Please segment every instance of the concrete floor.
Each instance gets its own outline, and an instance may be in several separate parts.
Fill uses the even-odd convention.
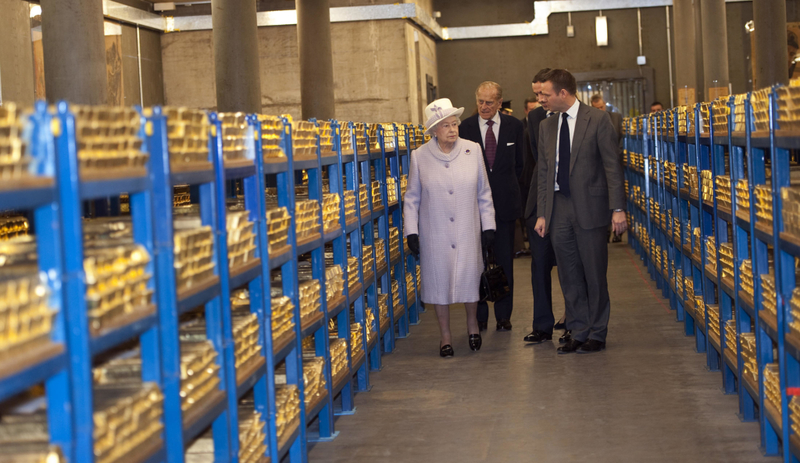
[[[372,391],[356,395],[356,415],[336,418],[336,430],[341,433],[333,442],[315,444],[309,451],[310,462],[344,463],[413,462],[461,463],[482,462],[702,462],[773,462],[760,453],[758,424],[741,422],[736,416],[739,398],[722,394],[720,373],[706,371],[704,356],[694,352],[694,339],[685,337],[675,316],[628,246],[619,243],[610,247],[609,281],[612,309],[607,350],[598,354],[557,356],[557,341],[536,346],[525,345],[521,338],[529,332],[532,318],[529,258],[515,260],[516,288],[512,332],[497,333],[491,323],[480,353],[468,351],[464,308],[451,310],[454,335],[455,358],[442,360],[438,355],[438,330],[432,309],[422,315],[421,325],[413,327],[409,338],[398,341],[396,352],[383,357],[383,371],[371,373]],[[560,289],[554,288],[554,307],[559,316],[564,310]]]

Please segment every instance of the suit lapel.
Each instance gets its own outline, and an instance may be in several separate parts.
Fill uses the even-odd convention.
[[[582,143],[589,123],[590,115],[587,107],[581,103],[579,107],[573,139],[570,160],[570,173],[572,173]]]
[[[508,136],[509,124],[504,121],[503,115],[500,115],[501,123],[500,121],[499,133],[497,139],[497,147],[496,154],[495,165],[497,165],[498,161],[505,156],[506,146]]]

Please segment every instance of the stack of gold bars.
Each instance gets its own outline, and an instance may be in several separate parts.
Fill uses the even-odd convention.
[[[387,265],[385,244],[384,240],[379,238],[375,238],[374,243],[376,259],[376,267],[379,271]]]
[[[344,282],[342,269],[340,265],[330,265],[326,267],[325,275],[326,293],[326,299],[329,303],[343,295]],[[328,308],[332,310],[332,307]]]
[[[730,177],[723,175],[718,175],[715,180],[716,182],[716,197],[718,206],[727,209],[730,213],[731,209],[732,196],[731,187],[731,182]]]
[[[350,155],[354,154],[352,135],[352,131],[348,122],[341,122],[340,132],[340,136],[341,150],[343,155]]]
[[[185,413],[216,389],[220,382],[218,373],[220,368],[216,362],[218,354],[210,341],[181,341],[181,381],[180,396],[182,400],[181,408]]]
[[[792,396],[790,400],[789,406],[790,418],[790,425],[794,434],[800,433],[800,396]]]
[[[736,199],[737,207],[744,212],[749,215],[750,201],[750,195],[748,185],[748,181],[745,179],[739,179],[736,184]]]
[[[300,283],[298,288],[299,294],[300,312],[301,324],[314,317],[320,310],[321,305],[320,302],[320,284],[318,280],[308,280]]]
[[[395,178],[391,176],[387,176],[386,183],[388,204],[391,205],[396,204],[398,200],[397,189],[397,183]]]
[[[359,196],[360,212],[362,218],[366,218],[370,212],[370,205],[367,185],[363,183],[359,184],[359,190],[358,192]]]
[[[754,194],[756,197],[756,217],[757,223],[759,223],[770,228],[772,227],[773,215],[772,194],[771,187],[767,185],[756,185],[754,188]]]
[[[774,275],[771,273],[761,275],[761,280],[762,302],[763,309],[770,313],[777,318],[777,300],[776,295]]]
[[[404,201],[404,198],[407,190],[408,182],[408,176],[406,175],[400,175],[400,188],[401,200]]]
[[[702,201],[711,203],[713,202],[714,184],[712,176],[712,172],[709,170],[701,170],[700,172],[702,183]]]
[[[0,418],[0,446],[3,452],[4,462],[11,463],[63,463],[67,461],[64,457],[60,448],[50,444],[47,415],[43,409],[34,413],[23,413],[19,414],[5,413]]]
[[[706,308],[708,316],[708,321],[709,325],[708,328],[709,332],[715,334],[718,340],[721,338],[720,331],[719,306],[715,304],[706,304]]]
[[[313,200],[302,200],[296,202],[296,210],[295,223],[297,240],[300,241],[319,233],[319,201]]]
[[[782,203],[782,210],[784,226],[784,231],[794,235],[800,237],[800,187],[794,186],[784,187],[781,189]]]
[[[260,327],[257,315],[250,311],[250,303],[248,290],[237,290],[231,296],[231,305],[235,358],[235,366],[237,369],[251,360],[261,356],[261,346],[258,341]]]
[[[356,359],[363,355],[363,336],[362,325],[359,323],[351,323],[350,330],[350,338],[351,358]]]
[[[94,461],[98,463],[110,463],[126,456],[142,445],[159,436],[164,427],[161,421],[163,413],[163,396],[157,384],[136,382],[124,380],[116,381],[112,378],[105,378],[109,381],[96,384],[93,391],[93,442]]]
[[[753,113],[754,128],[756,132],[769,132],[769,88],[765,88],[763,89],[751,92],[750,100]]]
[[[50,295],[50,288],[33,272],[30,276],[22,276],[4,280],[0,282],[0,362],[13,358],[26,350],[38,345],[42,345],[49,341],[52,328],[52,324],[56,311],[48,307],[48,299]]]
[[[698,198],[699,196],[698,179],[697,166],[691,166],[687,164],[683,164],[684,189],[685,187],[693,198]]]
[[[359,282],[359,269],[358,267],[359,263],[358,258],[351,256],[348,259],[347,270],[348,284],[348,288],[352,291],[356,287]]]
[[[151,257],[142,245],[128,245],[115,247],[86,249],[84,257],[84,267],[86,287],[86,300],[90,329],[95,334],[114,325],[115,320],[148,306],[152,303],[153,290],[147,287],[151,276],[146,269]]]
[[[737,346],[737,341],[736,322],[735,315],[736,311],[734,309],[732,312],[732,319],[726,321],[725,324],[726,342],[725,349],[732,353],[735,358],[736,354]]]
[[[334,134],[332,130],[331,124],[329,121],[321,120],[317,120],[320,143],[320,152],[322,157],[334,155],[333,148],[333,144]]]
[[[391,291],[392,299],[394,306],[394,307],[399,308],[400,300],[399,284],[397,280],[396,279],[392,279],[391,282]],[[393,274],[392,277],[393,278]]]
[[[740,273],[741,287],[742,291],[746,294],[754,301],[754,280],[753,276],[752,263],[750,259],[744,259],[740,265]]]
[[[356,146],[358,153],[362,154],[367,154],[367,145],[368,141],[366,133],[366,124],[359,122],[355,124],[356,138]]]
[[[669,169],[670,173],[669,180],[671,188],[676,191],[678,190],[677,164],[675,163],[669,163]]]
[[[673,263],[669,258],[667,249],[662,249],[662,256],[663,272],[665,277],[668,277],[670,275],[670,271],[673,266]]]
[[[686,296],[686,300],[693,301],[695,296],[694,288],[693,284],[693,280],[690,275],[686,275],[688,276],[684,276],[684,287]]]
[[[288,210],[284,207],[275,207],[268,210],[266,214],[267,222],[268,246],[270,254],[277,252],[284,248],[288,245],[288,232],[291,220]]]
[[[325,361],[324,357],[316,357],[313,353],[303,352],[303,359],[304,394],[306,407],[308,407],[322,398],[326,392],[326,383],[324,371],[325,367]]]
[[[694,230],[692,226],[691,221],[687,221],[685,224],[684,242],[683,244],[689,248],[690,250],[692,246],[692,238],[694,233],[693,230]]]
[[[11,216],[9,217],[0,217],[0,241],[6,241],[19,236],[25,236],[28,234],[29,226],[28,220],[24,217],[18,216]]]
[[[406,291],[407,301],[410,301],[414,299],[414,275],[410,272],[405,273],[406,279]]]
[[[694,245],[693,250],[693,254],[696,259],[701,260],[702,256],[701,253],[702,233],[700,227],[696,227],[693,231],[695,247]]]
[[[365,328],[368,342],[372,342],[375,337],[377,333],[375,324],[375,320],[374,309],[368,306],[367,307],[365,313],[366,322],[366,326]]]
[[[727,283],[729,287],[733,287],[734,277],[734,255],[732,243],[720,243],[719,248],[719,261],[721,269],[721,278]]]
[[[676,291],[679,296],[679,300],[683,301],[684,295],[684,279],[682,269],[678,269],[675,273],[675,283]]]
[[[247,160],[248,156],[247,149],[247,141],[248,125],[245,113],[238,112],[236,113],[217,113],[222,126],[222,139],[224,163],[228,163]]]
[[[239,462],[242,463],[262,463],[267,450],[266,439],[266,424],[262,417],[261,413],[255,411],[254,407],[249,403],[244,406],[239,406]]]
[[[362,260],[363,272],[367,281],[370,278],[366,278],[367,275],[372,273],[373,265],[374,263],[373,250],[372,246],[368,245],[362,245]]]
[[[713,118],[713,125],[715,136],[726,136],[728,132],[728,117],[730,113],[730,109],[728,103],[729,96],[721,96],[712,102]]]
[[[29,176],[32,159],[26,149],[26,143],[22,137],[23,127],[23,120],[21,112],[14,103],[5,103],[0,109],[0,178],[4,181],[15,179],[21,179]]]
[[[416,267],[416,272],[417,288],[421,288],[422,286],[420,265],[418,264]]]
[[[745,102],[747,98],[747,94],[738,94],[734,96],[734,113],[733,132],[739,134],[743,134],[746,130],[746,119]]]
[[[380,181],[372,181],[371,186],[371,193],[373,208],[374,211],[382,208],[383,204],[380,185]]]
[[[212,277],[214,272],[213,249],[213,234],[210,225],[182,230],[176,229],[174,236],[174,261],[176,276],[176,290],[179,292],[201,283]]]
[[[322,209],[323,221],[323,227],[325,234],[333,231],[339,227],[340,205],[340,197],[338,194],[326,193],[323,196],[323,205]]]
[[[400,258],[400,249],[399,245],[400,241],[399,236],[399,231],[397,227],[389,227],[389,238],[390,260],[393,261]]]
[[[300,422],[300,401],[299,390],[296,385],[287,385],[284,378],[283,384],[276,386],[276,432],[278,441],[282,444],[291,434],[296,429]],[[276,374],[276,384],[278,379]]]
[[[254,224],[249,217],[249,211],[227,211],[226,216],[227,242],[228,252],[229,268],[232,269],[242,266],[252,261],[255,257],[256,243],[255,245],[256,235],[254,228]]]
[[[750,332],[744,332],[739,335],[743,360],[743,376],[747,379],[754,385],[758,384],[758,371],[756,351],[756,338],[754,333]]]
[[[92,175],[106,176],[111,172],[124,173],[129,176],[143,176],[149,155],[141,150],[143,142],[139,135],[141,123],[141,116],[135,109],[126,107],[86,106],[71,106],[75,116],[75,127],[78,152],[78,160],[81,176]]]
[[[397,127],[398,148],[403,150],[407,149],[406,137],[407,131],[406,124],[399,124],[395,127]]]
[[[292,129],[292,145],[294,159],[316,159],[317,139],[318,129],[314,123],[309,121],[291,121]]]
[[[273,288],[271,296],[271,319],[272,339],[275,340],[279,339],[283,336],[292,333],[295,325],[293,317],[294,306],[290,298],[282,295],[282,291]]]
[[[338,339],[335,333],[331,333],[330,345],[331,367],[331,376],[333,384],[337,384],[340,379],[339,376],[347,373],[347,339]]]
[[[776,88],[778,100],[777,104],[778,124],[780,130],[789,131],[797,131],[800,127],[800,80],[793,78],[788,86],[781,86]]]
[[[653,218],[652,220],[660,225],[661,219],[660,204],[652,197],[649,198],[650,208],[651,214]]]
[[[779,368],[779,364],[777,362],[766,364],[763,371],[764,385],[764,389],[766,398],[776,410],[780,413],[782,403],[781,396],[779,379],[780,377]]]
[[[278,116],[258,115],[258,119],[261,125],[262,137],[262,146],[264,161],[266,162],[278,160],[285,160],[286,156],[280,144],[283,133],[284,126],[282,121]]]
[[[170,162],[172,170],[179,170],[183,167],[189,167],[193,164],[209,162],[209,123],[207,115],[204,111],[185,108],[165,108],[165,113],[167,117],[167,127]]]
[[[655,245],[655,239],[651,239],[651,254],[654,261],[654,265],[659,272],[662,273],[663,264],[662,259],[662,249],[660,245]]]
[[[381,329],[382,332],[389,322],[388,307],[388,294],[381,294],[379,291],[378,296],[378,311]]]
[[[679,246],[681,242],[681,238],[680,237],[681,231],[680,218],[678,217],[673,217],[673,222],[672,233],[674,242]],[[630,215],[632,214],[628,214],[626,215]]]
[[[790,317],[791,319],[788,324],[791,332],[796,336],[800,337],[800,287],[795,287],[792,293],[792,296],[789,303],[790,307]]]
[[[345,222],[349,224],[350,223],[354,222],[357,218],[356,201],[355,192],[351,190],[345,190],[344,193]]]

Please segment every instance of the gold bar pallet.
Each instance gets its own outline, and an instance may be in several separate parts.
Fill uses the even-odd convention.
[[[398,241],[402,223],[402,201],[410,151],[424,142],[421,128],[409,125],[371,125],[326,121],[293,121],[289,118],[159,107],[144,109],[72,106],[62,102],[51,108],[40,102],[29,112],[7,103],[0,109],[0,332],[0,446],[13,461],[148,462],[182,462],[199,452],[212,453],[216,462],[307,462],[307,441],[334,439],[334,414],[353,414],[355,392],[368,390],[370,367],[379,369],[381,353],[391,351],[419,316],[417,262]]]
[[[715,101],[625,120],[625,184],[629,207],[630,244],[643,261],[689,336],[695,336],[697,352],[704,354],[710,371],[720,371],[725,392],[739,395],[739,415],[743,421],[759,422],[761,445],[766,455],[781,456],[787,462],[800,462],[800,348],[800,266],[800,130],[800,103],[800,80],[787,85],[721,98]]]

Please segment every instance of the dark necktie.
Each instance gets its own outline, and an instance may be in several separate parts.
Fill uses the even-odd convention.
[[[492,129],[495,122],[492,120],[488,120],[486,123],[488,127],[485,137],[485,152],[487,161],[490,169],[492,169],[496,156],[497,143],[496,138]]]
[[[570,143],[570,136],[568,122],[568,114],[563,112],[559,138],[559,154],[557,180],[559,186],[559,190],[564,196],[569,197],[570,193],[569,177],[571,148]]]

